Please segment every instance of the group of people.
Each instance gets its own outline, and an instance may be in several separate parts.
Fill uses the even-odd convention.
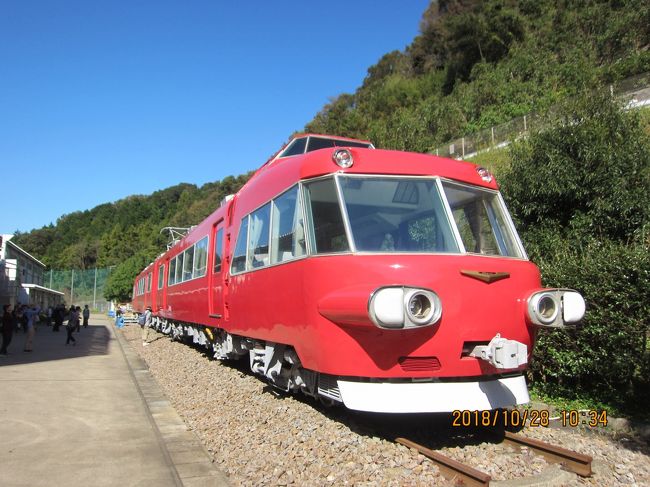
[[[53,323],[53,331],[58,332],[63,323],[67,319],[67,335],[66,346],[71,342],[75,345],[76,341],[72,335],[74,331],[80,331],[82,317],[84,328],[88,327],[90,312],[87,304],[82,311],[81,306],[72,306],[67,310],[62,303],[55,308],[49,307],[47,311],[41,314],[41,308],[36,305],[19,305],[15,307],[10,304],[4,304],[2,312],[2,345],[0,349],[0,356],[7,356],[7,349],[13,338],[14,333],[22,329],[27,335],[25,342],[24,352],[33,352],[33,340],[35,333],[35,323],[42,319],[49,326]]]
[[[33,339],[35,332],[34,326],[40,311],[40,307],[34,305],[30,306],[26,305],[20,305],[15,308],[12,305],[8,304],[3,306],[2,327],[2,345],[0,348],[0,356],[7,356],[7,348],[11,342],[15,331],[22,328],[27,335],[24,348],[25,352],[32,352]]]

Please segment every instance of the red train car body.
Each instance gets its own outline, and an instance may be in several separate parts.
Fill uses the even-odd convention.
[[[512,406],[529,401],[523,370],[528,366],[538,328],[570,326],[584,315],[584,299],[573,290],[541,289],[539,270],[528,260],[491,173],[472,164],[428,155],[374,149],[369,142],[312,134],[297,137],[259,169],[242,189],[151,264],[135,280],[133,306],[139,312],[152,305],[155,327],[177,338],[187,339],[211,349],[218,359],[248,358],[252,370],[286,391],[297,391],[357,410],[384,412],[437,412],[464,409],[481,410]]]

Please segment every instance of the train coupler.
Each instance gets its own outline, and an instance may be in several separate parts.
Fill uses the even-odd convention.
[[[489,343],[488,345],[475,346],[468,356],[479,358],[488,362],[497,369],[514,369],[527,363],[527,345],[513,340],[509,340],[501,337],[500,334],[496,334]]]

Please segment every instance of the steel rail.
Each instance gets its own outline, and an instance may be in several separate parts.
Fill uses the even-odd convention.
[[[535,439],[527,438],[520,435],[505,431],[502,441],[507,444],[520,448],[524,446],[529,448],[553,463],[559,463],[567,470],[571,471],[583,477],[589,477],[592,473],[591,464],[593,460],[591,456],[585,455]]]
[[[468,466],[425,447],[407,439],[403,438],[396,438],[395,442],[416,450],[420,453],[434,461],[439,468],[443,476],[450,481],[459,481],[468,486],[488,487],[492,476]]]

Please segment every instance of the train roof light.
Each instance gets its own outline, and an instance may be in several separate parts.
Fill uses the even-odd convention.
[[[481,178],[484,181],[488,183],[492,182],[493,178],[493,177],[489,170],[483,167],[477,167],[476,170],[478,174]]]
[[[352,153],[347,149],[338,149],[333,152],[332,157],[333,161],[341,168],[348,168],[352,166],[354,161],[353,160]]]

